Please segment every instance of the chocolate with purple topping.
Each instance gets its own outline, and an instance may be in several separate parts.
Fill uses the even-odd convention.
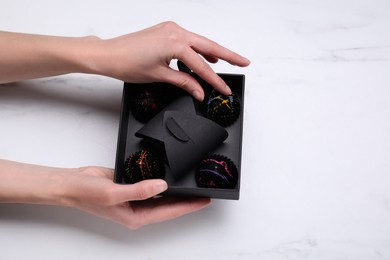
[[[233,162],[228,158],[221,155],[213,154],[202,160],[199,165],[196,172],[195,179],[198,187],[209,188],[216,188],[233,189],[236,187],[238,180],[238,172],[237,168]]]

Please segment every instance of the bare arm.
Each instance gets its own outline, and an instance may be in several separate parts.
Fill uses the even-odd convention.
[[[113,170],[101,167],[88,167],[72,169],[48,167],[0,160],[0,202],[22,203],[56,205],[75,207],[79,209],[121,224],[131,229],[135,229],[145,225],[171,219],[202,209],[210,203],[210,199],[193,199],[167,198],[163,197],[157,198],[152,198],[167,189],[166,181],[156,179],[144,181],[130,185],[122,185],[113,183]]]
[[[88,69],[88,60],[92,53],[91,46],[95,46],[100,40],[95,37],[82,37],[80,38],[37,35],[18,33],[6,32],[0,32],[0,83],[4,83],[16,81],[64,74],[76,72],[83,72],[87,73],[91,69]]]
[[[243,66],[249,65],[249,60],[235,53],[204,37],[188,31],[171,22],[165,22],[138,32],[132,33],[111,39],[103,40],[96,37],[60,37],[0,32],[0,83],[77,72],[99,74],[130,82],[138,83],[156,81],[167,82],[178,86],[186,90],[196,98],[202,100],[204,96],[203,90],[197,81],[185,73],[171,69],[168,65],[172,59],[182,60],[187,66],[222,93],[230,95],[230,90],[224,82],[199,55],[203,56],[207,61],[214,63],[222,59],[234,65]]]

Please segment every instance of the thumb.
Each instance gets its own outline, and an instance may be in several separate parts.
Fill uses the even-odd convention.
[[[117,203],[121,203],[129,201],[134,201],[145,200],[153,197],[165,191],[168,187],[167,183],[161,179],[149,179],[151,180],[146,180],[133,184],[118,184],[116,194]]]

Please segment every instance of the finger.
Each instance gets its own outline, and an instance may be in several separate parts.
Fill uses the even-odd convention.
[[[249,65],[250,61],[246,58],[220,45],[214,42],[210,41],[209,43],[201,41],[198,42],[200,43],[195,44],[191,47],[198,53],[203,55],[214,56],[227,62],[233,65],[236,65],[241,67],[245,67]]]
[[[231,95],[231,90],[227,85],[212,69],[195,51],[190,48],[183,48],[181,52],[177,58],[183,61],[190,69],[207,82],[212,86],[219,92],[226,95]]]
[[[191,40],[190,46],[197,52],[203,55],[213,56],[220,59],[224,60],[233,65],[236,65],[244,67],[249,65],[250,61],[246,58],[228,49],[209,39],[203,36],[187,31]]]
[[[138,227],[145,225],[164,221],[176,218],[202,209],[210,204],[210,198],[183,198],[161,197],[162,198],[153,199],[146,201],[132,202],[130,206],[132,208],[134,216],[132,220],[136,219],[139,220],[137,224]],[[131,224],[134,225],[134,222]]]
[[[129,201],[133,201],[144,200],[151,198],[161,193],[167,189],[167,184],[164,180],[158,179],[152,179],[150,180],[145,180],[134,184],[120,185],[119,183],[113,191],[114,203],[117,204]]]
[[[191,76],[188,74],[184,72],[174,70],[170,68],[164,68],[163,70],[162,77],[161,75],[162,79],[163,80],[169,83],[177,86],[185,90],[189,93],[196,99],[200,101],[203,101],[204,97],[204,93],[203,89],[197,80],[196,80]]]

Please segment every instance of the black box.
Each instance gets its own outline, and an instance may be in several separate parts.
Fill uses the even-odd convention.
[[[219,154],[230,158],[236,166],[238,171],[238,181],[236,187],[231,189],[201,188],[197,186],[195,179],[196,165],[190,166],[189,172],[179,179],[173,177],[167,164],[165,178],[168,184],[168,190],[162,195],[212,197],[213,198],[239,200],[241,172],[241,163],[242,145],[243,127],[245,76],[240,74],[218,74],[227,84],[237,96],[241,105],[240,114],[237,120],[231,125],[225,128],[228,133],[227,139],[209,154]],[[123,177],[125,170],[125,160],[132,154],[140,150],[145,148],[148,144],[141,138],[135,136],[135,133],[145,125],[136,120],[131,112],[130,101],[132,90],[137,88],[154,87],[163,90],[164,95],[180,96],[185,95],[190,96],[177,88],[165,83],[152,83],[142,84],[124,83],[118,139],[115,169],[114,182],[119,183],[124,183]],[[211,90],[211,86],[194,74],[190,74],[197,79],[204,89],[206,93]],[[194,100],[196,112],[199,112],[198,102]],[[176,94],[171,94],[171,89],[175,89]]]

